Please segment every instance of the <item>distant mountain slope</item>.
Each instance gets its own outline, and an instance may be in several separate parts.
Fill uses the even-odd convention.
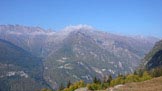
[[[160,40],[160,41],[156,43],[152,50],[147,54],[143,60],[144,61],[144,65],[145,65],[147,69],[151,69],[157,67],[162,66],[162,40]]]
[[[46,31],[43,29],[39,27],[30,27],[18,25],[0,25],[0,38],[11,42],[12,43],[16,45],[33,54],[34,55],[41,57],[47,54],[50,49],[49,50],[48,45],[49,45],[50,47],[51,43],[49,44],[50,39],[47,37],[51,37],[50,36],[54,35],[54,32]]]
[[[43,75],[43,69],[41,61],[39,58],[33,56],[29,53],[22,49],[7,41],[3,40],[0,39],[0,91],[31,91],[38,90],[43,87],[45,87],[45,83],[43,82],[43,78],[42,73]]]
[[[62,84],[60,83],[64,81],[66,82],[69,80],[74,81],[82,79],[83,80],[87,82],[92,81],[93,77],[95,76],[99,77],[103,77],[104,75],[111,74],[114,76],[118,75],[119,73],[124,74],[132,72],[138,66],[140,62],[140,60],[144,55],[146,53],[152,48],[153,43],[146,39],[137,39],[133,37],[128,37],[101,32],[89,29],[87,31],[85,28],[77,29],[74,28],[73,31],[71,28],[68,35],[63,41],[60,45],[60,48],[57,49],[57,51],[53,52],[47,57],[45,62],[44,63],[46,68],[45,71],[45,79],[54,87],[56,83]],[[69,29],[67,29],[66,31],[67,33]]]
[[[60,31],[55,32],[53,31],[48,31],[38,27],[30,27],[18,25],[0,25],[0,39],[6,40],[23,49],[29,52],[33,55],[43,59],[44,70],[43,74],[45,79],[51,87],[56,88],[59,84],[64,83],[69,80],[74,81],[82,79],[87,82],[92,81],[93,76],[101,77],[106,74],[112,74],[114,77],[120,73],[125,74],[133,71],[140,63],[141,58],[152,48],[154,44],[158,39],[153,37],[123,36],[109,33],[105,32],[99,31],[91,27],[86,25],[70,26]]]

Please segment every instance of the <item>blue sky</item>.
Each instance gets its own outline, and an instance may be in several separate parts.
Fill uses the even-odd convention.
[[[162,0],[0,0],[0,24],[17,24],[31,26],[38,26],[42,27],[46,29],[50,28],[55,30],[59,30],[69,25],[73,25],[84,24],[90,25],[100,30],[115,33],[127,35],[137,35],[156,36],[162,38]]]

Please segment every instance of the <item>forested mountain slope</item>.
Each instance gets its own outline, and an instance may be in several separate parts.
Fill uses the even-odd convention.
[[[43,68],[42,63],[40,59],[31,55],[31,54],[27,52],[23,49],[19,47],[18,47],[11,43],[7,41],[3,40],[0,39],[0,91],[35,91],[40,89],[44,87],[48,87],[45,85],[47,85],[43,79]]]
[[[147,69],[150,69],[162,66],[162,40],[161,40],[157,42],[151,51],[147,54],[143,60],[144,61],[144,65],[145,65]]]

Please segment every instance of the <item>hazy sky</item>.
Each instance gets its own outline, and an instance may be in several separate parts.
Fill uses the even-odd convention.
[[[31,26],[39,26],[47,29],[51,28],[55,30],[59,30],[65,27],[65,26],[72,25],[85,24],[90,25],[98,29],[106,31],[115,33],[119,33],[127,35],[150,35],[155,36],[162,37],[162,0],[0,0],[0,24],[17,24]]]

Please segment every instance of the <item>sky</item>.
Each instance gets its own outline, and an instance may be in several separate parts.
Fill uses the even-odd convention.
[[[16,24],[30,26],[38,26],[47,29],[52,29],[57,31],[62,29],[67,26],[72,25],[84,24],[89,25],[100,30],[115,33],[127,35],[135,35],[154,36],[162,38],[162,0],[0,0],[0,24]]]

